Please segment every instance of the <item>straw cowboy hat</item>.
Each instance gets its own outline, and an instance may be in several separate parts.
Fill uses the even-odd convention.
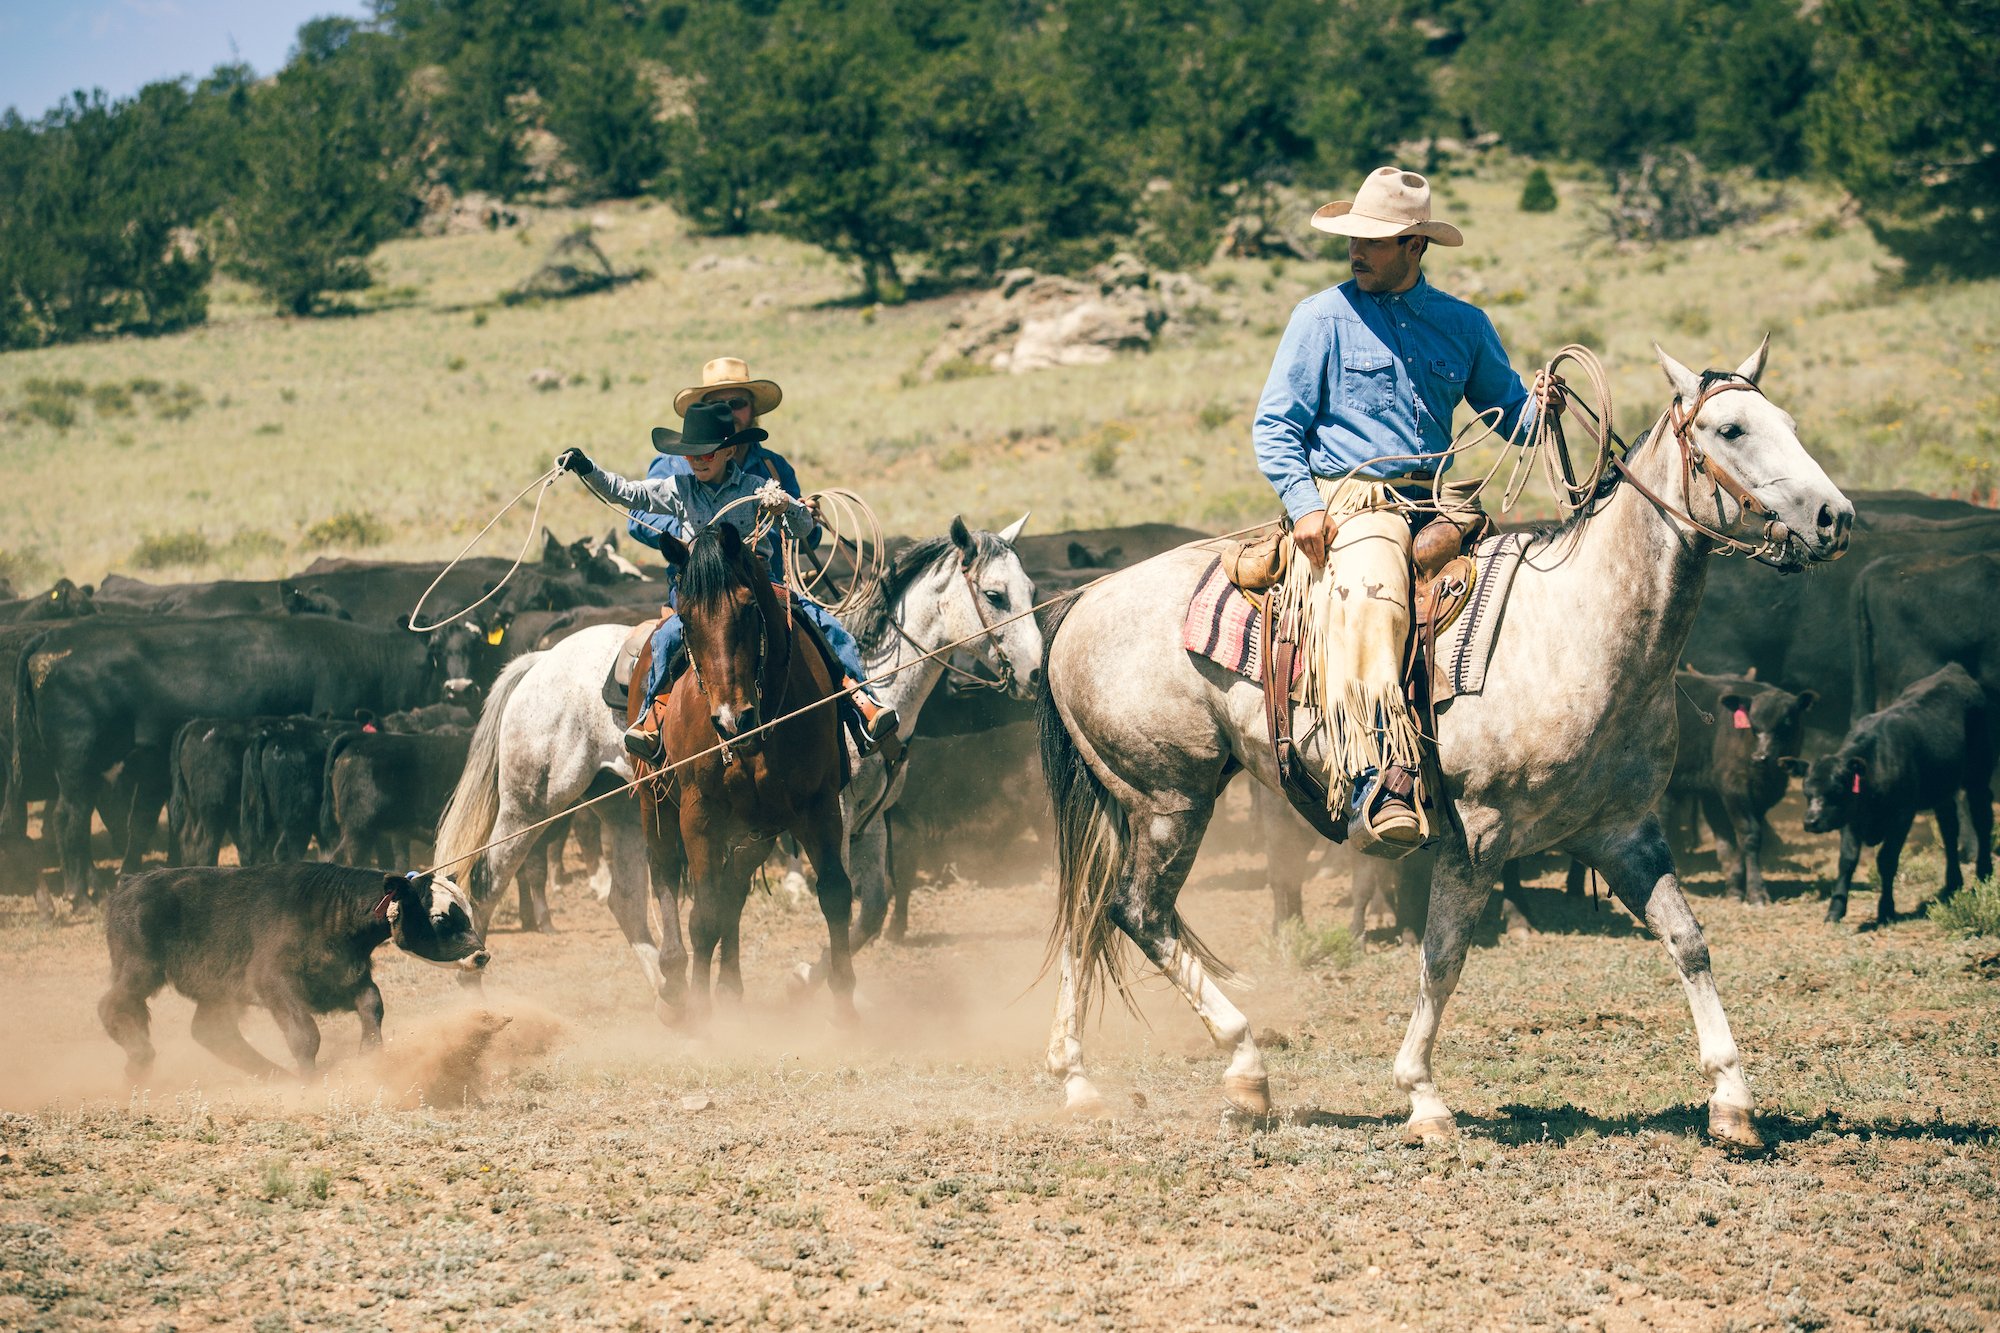
[[[1386,238],[1410,235],[1427,237],[1439,245],[1462,246],[1463,236],[1455,226],[1431,218],[1431,190],[1425,176],[1387,165],[1370,173],[1352,201],[1339,201],[1322,206],[1312,215],[1311,226],[1324,232],[1360,238]]]
[[[685,416],[689,405],[715,390],[733,388],[749,390],[757,415],[761,416],[775,409],[782,400],[782,390],[773,380],[750,380],[746,362],[736,357],[720,357],[709,361],[703,368],[701,385],[680,390],[673,402],[675,414]]]

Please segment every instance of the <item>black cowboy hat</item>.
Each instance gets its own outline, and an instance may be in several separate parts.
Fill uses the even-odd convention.
[[[692,403],[683,419],[683,430],[676,431],[663,427],[655,427],[652,432],[652,442],[657,452],[686,456],[702,455],[747,442],[760,442],[768,438],[768,432],[755,426],[738,431],[734,427],[734,413],[725,403]]]

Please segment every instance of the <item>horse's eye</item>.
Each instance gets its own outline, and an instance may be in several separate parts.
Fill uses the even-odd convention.
[[[1000,610],[1006,610],[1008,603],[1007,597],[1004,592],[992,590],[985,590],[983,594],[989,604]]]
[[[1720,437],[1726,440],[1734,440],[1742,436],[1743,432],[1741,427],[1733,423],[1729,423],[1720,427],[1717,432]]]

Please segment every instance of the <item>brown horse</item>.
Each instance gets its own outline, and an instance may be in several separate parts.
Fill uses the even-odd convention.
[[[776,835],[790,831],[811,860],[829,937],[829,983],[839,1020],[852,1022],[854,978],[849,940],[852,888],[845,862],[845,837],[840,797],[845,756],[835,704],[827,703],[760,732],[754,729],[834,694],[832,671],[807,629],[796,623],[787,593],[773,586],[764,562],[732,526],[717,523],[686,544],[663,536],[662,552],[680,574],[678,610],[683,620],[690,667],[655,707],[669,767],[639,787],[642,821],[666,929],[661,958],[666,1006],[698,1019],[710,1008],[710,960],[720,946],[720,987],[738,1000],[743,992],[739,959],[740,921],[753,874]],[[691,894],[692,988],[681,993],[689,952],[682,942],[678,890],[684,882]]]

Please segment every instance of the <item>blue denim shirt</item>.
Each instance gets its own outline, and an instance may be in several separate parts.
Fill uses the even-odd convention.
[[[795,498],[802,498],[802,492],[795,471],[786,459],[760,444],[752,445],[742,465],[742,472],[755,477],[776,480],[784,491]],[[628,523],[628,531],[640,544],[659,550],[659,535],[662,529],[685,541],[687,535],[673,517],[633,512]],[[646,476],[652,480],[692,474],[690,466],[684,456],[659,452],[651,461]],[[807,544],[817,548],[820,529],[815,527]]]
[[[727,507],[730,511],[720,519],[748,539],[758,519],[757,505],[744,504],[729,508],[736,501],[753,495],[771,479],[748,471],[732,462],[714,483],[702,483],[690,471],[669,476],[633,481],[599,466],[581,477],[584,484],[600,496],[629,510],[634,515],[658,516],[659,526],[683,539],[692,526],[712,523]],[[810,511],[795,496],[782,522],[794,538],[805,539],[814,527]],[[765,536],[758,549],[771,570],[782,570],[775,526]]]
[[[1479,411],[1500,408],[1499,430],[1505,435],[1533,411],[1524,385],[1509,363],[1490,319],[1478,308],[1438,290],[1421,278],[1408,292],[1386,295],[1364,294],[1352,280],[1308,298],[1295,309],[1281,341],[1253,423],[1252,438],[1259,470],[1274,486],[1293,520],[1325,506],[1311,478],[1338,478],[1359,467],[1358,475],[1382,478],[1430,472],[1433,465],[1413,460],[1367,465],[1387,455],[1443,453],[1449,446],[1453,413],[1462,399]]]

